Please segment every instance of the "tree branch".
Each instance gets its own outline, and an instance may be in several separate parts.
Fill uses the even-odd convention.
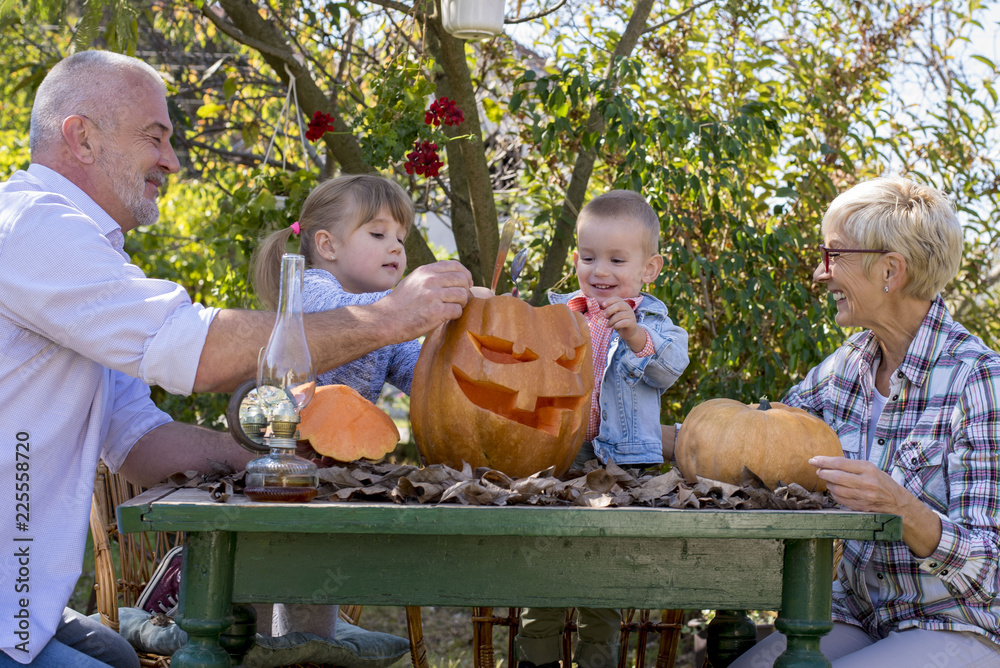
[[[304,61],[297,58],[289,45],[289,39],[261,14],[257,4],[252,0],[219,0],[227,16],[238,32],[258,46],[253,46],[248,42],[242,42],[258,51],[283,82],[288,85],[289,71],[296,80],[297,102],[304,116],[311,117],[315,111],[334,112],[334,132],[327,134],[322,138],[345,173],[372,173],[376,170],[364,160],[361,148],[353,134],[353,128],[346,123],[337,109],[335,96],[331,99],[316,83]]]
[[[247,46],[263,54],[270,55],[283,61],[290,65],[297,64],[293,53],[279,49],[248,35],[231,23],[216,14],[206,1],[201,7],[202,14],[207,18],[220,30],[225,34],[238,42]]]
[[[368,0],[373,4],[378,5],[387,9],[393,9],[404,13],[413,15],[416,20],[423,21],[426,17],[426,13],[416,9],[416,1],[412,7],[396,1],[394,0]]]
[[[227,150],[219,148],[207,143],[191,139],[185,142],[191,146],[203,149],[217,155],[223,156],[245,165],[252,166],[260,165],[264,163],[263,156],[252,153]],[[280,160],[268,158],[267,164],[274,167],[282,168],[282,163]],[[293,166],[286,164],[286,170],[293,171],[302,168],[298,166]]]
[[[534,306],[544,303],[546,291],[561,278],[574,234],[575,221],[581,208],[597,157],[597,144],[589,148],[581,147],[576,159],[561,210],[539,274],[539,279],[530,301]],[[613,86],[616,82],[615,69],[620,59],[629,57],[638,42],[655,0],[638,0],[628,23],[611,56],[606,77]],[[605,121],[598,107],[592,104],[582,131],[588,134],[600,134],[604,129]]]
[[[441,72],[434,77],[438,98],[446,96],[453,100],[464,113],[464,121],[459,125],[446,128],[445,133],[450,138],[445,147],[448,156],[449,172],[453,194],[459,198],[452,200],[452,224],[457,244],[465,249],[465,255],[460,257],[472,274],[476,285],[485,285],[492,274],[492,261],[496,256],[499,243],[498,215],[482,135],[482,124],[467,58],[465,41],[455,38],[444,30],[438,16],[428,22],[427,48],[434,54],[435,60],[441,67]],[[459,238],[471,234],[471,239]]]
[[[648,27],[643,31],[644,33],[653,32],[673,22],[678,20],[691,13],[700,7],[715,1],[716,0],[701,0],[687,9],[657,24]]]
[[[551,8],[525,17],[520,17],[516,19],[504,19],[504,25],[513,25],[533,21],[544,17],[553,13],[564,6],[568,0],[561,0],[558,4]]]

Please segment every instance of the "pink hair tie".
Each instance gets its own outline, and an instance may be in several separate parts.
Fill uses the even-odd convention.
[[[299,235],[300,233],[300,225],[299,221],[295,221],[290,227],[294,234]]]

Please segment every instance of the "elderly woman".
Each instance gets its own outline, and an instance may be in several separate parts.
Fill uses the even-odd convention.
[[[851,510],[894,513],[904,520],[901,543],[847,541],[833,592],[833,631],[822,639],[821,649],[836,667],[907,666],[1000,666],[1000,517],[1000,357],[952,319],[939,293],[958,271],[963,247],[962,231],[951,204],[941,192],[900,178],[881,178],[858,185],[834,199],[822,222],[822,258],[813,275],[836,300],[838,325],[862,329],[793,388],[782,401],[820,416],[838,433],[846,457],[814,457],[811,461],[837,502]],[[743,668],[769,666],[785,647],[785,637],[774,633],[732,664]]]

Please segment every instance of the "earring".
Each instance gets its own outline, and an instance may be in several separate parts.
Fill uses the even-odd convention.
[[[887,293],[889,292],[889,287],[887,286],[884,287],[884,292]]]

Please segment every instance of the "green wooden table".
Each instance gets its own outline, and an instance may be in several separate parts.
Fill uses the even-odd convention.
[[[279,602],[433,606],[615,607],[645,609],[779,609],[776,627],[788,636],[788,649],[776,666],[830,666],[819,650],[820,637],[833,627],[830,619],[833,542],[835,538],[890,541],[901,539],[901,520],[895,515],[840,511],[736,511],[635,508],[489,507],[316,501],[306,504],[264,504],[237,495],[222,505],[201,490],[154,488],[117,508],[120,532],[181,531],[186,533],[179,624],[189,635],[188,644],[173,656],[173,668],[229,667],[231,658],[219,645],[219,635],[233,623],[232,603]]]

